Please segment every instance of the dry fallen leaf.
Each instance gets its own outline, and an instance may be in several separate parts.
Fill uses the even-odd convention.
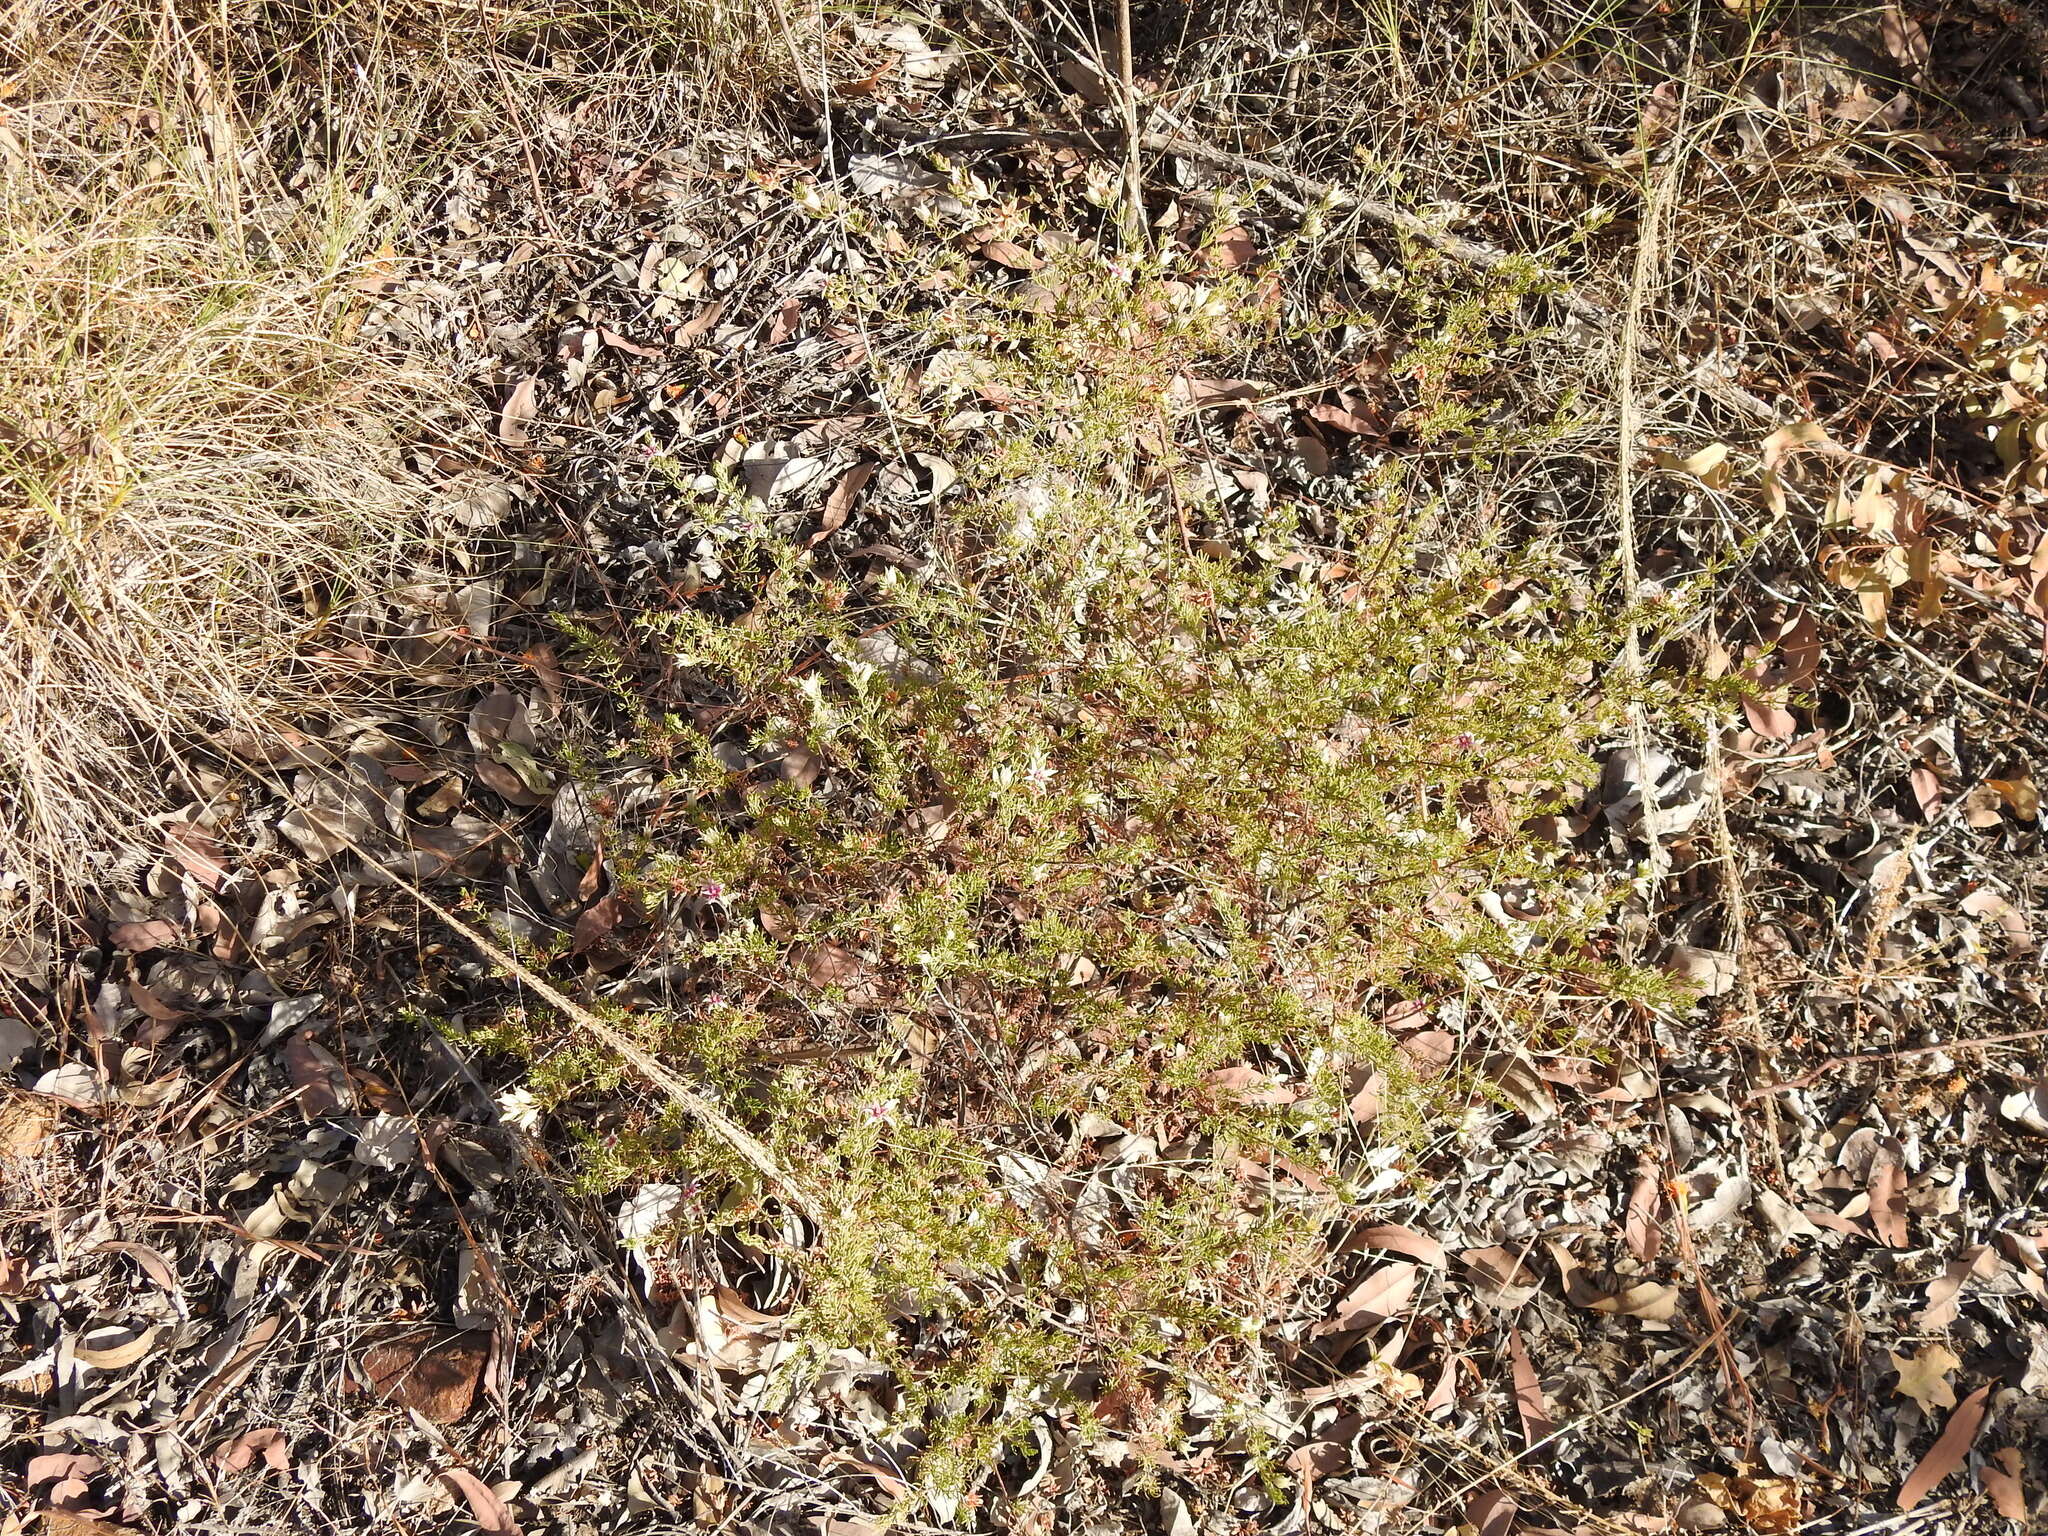
[[[1891,1351],[1890,1358],[1899,1375],[1896,1392],[1917,1402],[1923,1410],[1954,1408],[1957,1398],[1946,1377],[1961,1364],[1960,1358],[1943,1344],[1936,1342],[1925,1345],[1915,1357]]]
[[[1696,1479],[1698,1489],[1711,1504],[1744,1520],[1753,1530],[1764,1536],[1789,1536],[1799,1529],[1804,1511],[1797,1479],[1788,1478],[1752,1478],[1705,1472]]]
[[[1373,1272],[1341,1299],[1331,1317],[1314,1325],[1310,1334],[1319,1336],[1372,1328],[1406,1312],[1417,1286],[1418,1265],[1396,1262]]]
[[[1467,1500],[1463,1512],[1463,1523],[1478,1536],[1506,1536],[1513,1529],[1519,1506],[1510,1494],[1497,1488],[1486,1488],[1474,1492]]]
[[[531,440],[525,425],[536,415],[536,376],[529,375],[519,379],[501,409],[498,426],[498,434],[501,442],[510,447],[525,447]]]
[[[123,1369],[138,1362],[153,1352],[160,1328],[149,1326],[124,1338],[118,1336],[129,1332],[125,1329],[92,1330],[85,1337],[96,1342],[75,1344],[70,1353],[81,1364],[95,1369],[109,1372]]]
[[[1510,1327],[1507,1334],[1516,1409],[1521,1422],[1524,1436],[1525,1454],[1531,1454],[1555,1432],[1556,1426],[1549,1414],[1538,1377],[1518,1329]]]
[[[1373,1248],[1402,1253],[1432,1267],[1443,1267],[1449,1262],[1443,1245],[1434,1238],[1406,1227],[1394,1224],[1376,1224],[1359,1229],[1344,1241],[1341,1249]]]
[[[1633,1317],[1652,1322],[1668,1322],[1675,1316],[1682,1293],[1677,1286],[1653,1282],[1642,1282],[1630,1286],[1618,1294],[1599,1297],[1588,1304],[1591,1310],[1619,1316]]]
[[[1982,1464],[1979,1475],[1982,1486],[2000,1515],[2008,1520],[2024,1524],[2030,1518],[2022,1475],[2024,1462],[2021,1453],[2014,1447],[2003,1447]]]
[[[489,1486],[466,1468],[452,1466],[440,1474],[442,1480],[464,1495],[469,1504],[474,1522],[483,1536],[520,1536],[520,1529],[502,1498]]]
[[[82,1510],[90,1495],[89,1480],[103,1470],[100,1458],[87,1454],[59,1452],[30,1456],[27,1463],[25,1485],[31,1495],[52,1509],[75,1512]]]
[[[1653,450],[1652,456],[1655,466],[1660,470],[1692,477],[1712,489],[1724,489],[1732,482],[1733,472],[1728,444],[1712,443],[1688,456],[1683,456],[1664,449]]]
[[[1204,253],[1206,261],[1213,267],[1236,267],[1248,264],[1256,257],[1257,249],[1255,241],[1250,232],[1242,226],[1232,226],[1214,236]]]
[[[2039,791],[2029,773],[2021,773],[2011,778],[1991,778],[1984,781],[1985,786],[1997,793],[2018,819],[2032,822],[2038,817],[2041,800]]]
[[[1026,273],[1037,271],[1042,264],[1033,254],[1016,242],[1005,239],[995,239],[982,244],[980,253],[986,260],[1015,271]]]
[[[1400,1040],[1397,1047],[1415,1076],[1424,1081],[1440,1076],[1457,1057],[1457,1043],[1456,1038],[1444,1030],[1424,1030]]]
[[[251,1429],[216,1446],[211,1458],[228,1472],[246,1471],[260,1454],[269,1470],[283,1473],[289,1469],[289,1442],[283,1429],[275,1427]]]
[[[1987,1383],[1972,1393],[1955,1409],[1934,1445],[1905,1481],[1898,1494],[1897,1507],[1903,1511],[1912,1509],[1925,1500],[1940,1483],[1961,1467],[1987,1412],[1990,1387]]]
[[[1494,1306],[1509,1309],[1521,1306],[1533,1297],[1538,1287],[1538,1279],[1527,1247],[1513,1250],[1500,1246],[1462,1250],[1458,1256],[1460,1262],[1472,1271],[1475,1287],[1482,1299]]]
[[[807,540],[808,546],[817,544],[844,525],[860,493],[879,468],[878,463],[867,461],[856,465],[840,478],[826,498],[818,527]]]
[[[1624,1218],[1624,1239],[1630,1251],[1637,1260],[1646,1264],[1654,1261],[1662,1247],[1663,1229],[1660,1220],[1664,1199],[1661,1181],[1652,1167],[1639,1174],[1631,1193]]]
[[[183,821],[172,821],[164,827],[166,848],[189,875],[207,890],[218,893],[229,878],[229,870],[221,860],[219,844],[206,829]]]
[[[1869,1183],[1870,1208],[1869,1221],[1879,1240],[1887,1247],[1903,1248],[1909,1245],[1906,1199],[1907,1173],[1897,1162],[1886,1160],[1873,1167]]]
[[[2003,1268],[2003,1262],[1989,1245],[1973,1245],[1946,1266],[1944,1273],[1928,1284],[1925,1307],[1914,1319],[1916,1328],[1930,1332],[1946,1328],[1958,1313],[1962,1292],[1970,1279],[1990,1276]]]

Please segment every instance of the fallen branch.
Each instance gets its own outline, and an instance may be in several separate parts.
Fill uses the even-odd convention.
[[[466,923],[410,880],[399,880],[406,891],[493,964],[544,999],[616,1053],[702,1127],[740,1156],[783,1198],[815,1223],[820,1219],[815,1203],[781,1168],[766,1145],[615,1026],[567,996],[515,956]],[[374,856],[359,848],[355,851],[374,861]]]
[[[527,964],[457,916],[414,881],[391,869],[376,855],[339,828],[329,826],[337,839],[377,868],[506,975],[519,981],[617,1054],[707,1132],[730,1148],[787,1202],[815,1224],[821,1221],[819,1209],[809,1195],[779,1166],[768,1147],[739,1124],[707,1096],[683,1080],[621,1030],[565,994]],[[274,780],[275,786],[289,797],[289,788]]]

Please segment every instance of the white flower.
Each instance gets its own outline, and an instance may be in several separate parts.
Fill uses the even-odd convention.
[[[536,1096],[523,1086],[503,1091],[495,1097],[500,1120],[528,1134],[535,1134],[539,1129],[543,1108]]]

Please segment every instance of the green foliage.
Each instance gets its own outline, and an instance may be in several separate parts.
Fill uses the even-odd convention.
[[[663,831],[616,834],[611,862],[642,907],[712,891],[731,925],[701,943],[698,1013],[632,1020],[644,1041],[713,1086],[812,1190],[826,1216],[814,1242],[786,1255],[803,1276],[802,1332],[813,1358],[849,1347],[895,1373],[904,1415],[932,1429],[923,1478],[942,1487],[1085,1365],[1158,1400],[1182,1376],[1225,1382],[1321,1256],[1320,1231],[1404,1142],[1428,1134],[1434,1104],[1377,1020],[1390,1000],[1459,995],[1481,980],[1505,1025],[1543,1034],[1555,996],[1638,986],[1595,957],[1586,934],[1605,909],[1524,826],[1590,771],[1582,752],[1612,713],[1591,683],[1617,648],[1615,620],[1576,609],[1534,567],[1495,552],[1425,565],[1397,484],[1317,525],[1277,505],[1254,535],[1216,523],[1198,537],[1171,492],[1172,381],[1217,345],[1240,345],[1248,278],[1223,303],[1147,272],[1089,277],[1076,268],[1054,307],[980,299],[923,318],[930,340],[957,346],[977,316],[984,381],[1033,404],[963,474],[924,569],[852,581],[798,542],[756,525],[723,546],[726,586],[752,595],[742,624],[699,610],[643,615],[641,641],[719,705],[711,734],[680,732]],[[608,1177],[687,1176],[746,1188],[747,1172],[686,1126],[655,1116],[595,1152]],[[1486,306],[1447,314],[1435,369],[1458,370]],[[1377,1124],[1354,1126],[1344,1106],[1371,1073],[1384,1080]],[[808,753],[816,778],[733,768]],[[1242,1092],[1247,1065],[1293,1084],[1293,1096]],[[752,1206],[730,1200],[703,1220],[756,1228]]]

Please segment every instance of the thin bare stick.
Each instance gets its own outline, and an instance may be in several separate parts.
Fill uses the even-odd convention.
[[[778,1164],[769,1149],[702,1092],[691,1086],[621,1030],[565,994],[527,964],[462,919],[408,877],[392,869],[339,827],[323,823],[336,839],[377,868],[505,974],[519,981],[617,1054],[705,1130],[729,1147],[787,1202],[816,1224],[822,1220],[817,1204]],[[288,794],[288,789],[273,777],[274,786]]]
[[[462,920],[412,881],[393,875],[399,885],[499,969],[539,995],[622,1058],[697,1123],[741,1157],[783,1198],[816,1223],[820,1218],[815,1202],[778,1165],[768,1147],[738,1124],[718,1106],[617,1028],[563,993],[525,963]]]
[[[1896,1050],[1850,1053],[1827,1057],[1818,1066],[1795,1078],[1754,1090],[1749,1096],[1752,1101],[1799,1089],[1844,1065],[1890,1062],[1918,1056],[1989,1048],[2048,1038],[2048,1029],[2035,1029],[2000,1035],[1979,1036]]]
[[[1642,834],[1646,843],[1649,886],[1644,898],[1650,923],[1655,921],[1659,888],[1669,868],[1669,855],[1660,842],[1657,776],[1652,772],[1650,731],[1642,695],[1646,678],[1639,623],[1635,611],[1639,581],[1635,511],[1635,460],[1640,432],[1637,363],[1643,344],[1644,309],[1659,266],[1662,215],[1676,191],[1687,148],[1686,121],[1690,100],[1690,50],[1686,80],[1678,101],[1669,157],[1661,177],[1646,181],[1634,264],[1620,341],[1617,384],[1617,454],[1615,498],[1623,602],[1629,614],[1623,656],[1630,693],[1627,705],[1629,734],[1641,795]],[[1634,948],[1625,928],[1624,945]]]
[[[1131,8],[1130,0],[1118,0],[1117,21],[1118,78],[1125,125],[1125,231],[1127,243],[1134,248],[1141,246],[1147,233],[1140,154],[1139,115],[1135,85]]]

